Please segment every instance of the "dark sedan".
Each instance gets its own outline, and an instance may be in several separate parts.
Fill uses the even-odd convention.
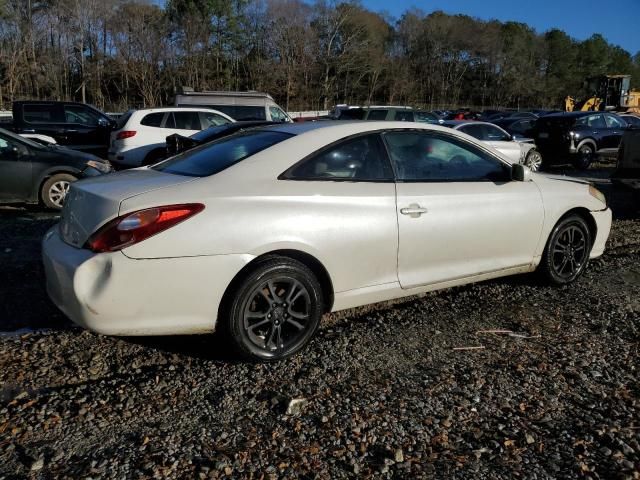
[[[0,128],[0,203],[42,203],[48,208],[61,209],[70,183],[81,178],[99,175],[110,172],[112,168],[109,162],[90,154],[54,145],[46,146]]]
[[[174,134],[166,137],[167,158],[168,157],[178,154],[202,144],[210,142],[247,129],[262,126],[274,124],[278,122],[262,121],[241,121],[210,127],[190,136],[185,136],[178,134]]]

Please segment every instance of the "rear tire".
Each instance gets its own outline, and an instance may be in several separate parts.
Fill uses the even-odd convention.
[[[592,144],[586,143],[579,147],[575,158],[573,163],[575,167],[580,170],[586,170],[589,168],[595,157],[595,150]]]
[[[581,216],[573,214],[561,219],[553,229],[546,245],[539,268],[540,273],[544,275],[549,282],[554,285],[564,285],[573,282],[583,273],[587,266],[592,245],[591,235],[587,223]]]
[[[43,204],[48,208],[56,210],[61,210],[63,206],[64,200],[68,192],[71,183],[77,180],[77,178],[70,174],[62,173],[51,176],[43,183],[40,194]]]
[[[264,257],[240,281],[226,302],[229,308],[222,308],[220,321],[222,332],[229,340],[241,356],[254,361],[277,361],[292,356],[305,347],[317,330],[324,308],[322,288],[312,271],[301,262],[285,257]]]
[[[527,154],[524,164],[533,172],[536,172],[542,170],[543,160],[542,156],[538,150],[533,147]]]

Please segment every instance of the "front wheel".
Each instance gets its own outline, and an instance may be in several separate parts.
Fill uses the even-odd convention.
[[[584,271],[588,263],[592,244],[590,231],[584,219],[577,215],[570,215],[558,222],[551,233],[543,254],[540,266],[540,271],[552,284],[561,285],[570,283],[577,279]]]
[[[310,340],[318,327],[323,311],[323,294],[320,284],[311,270],[299,261],[283,257],[269,257],[259,262],[244,278],[230,301],[230,306],[221,319],[224,332],[240,354],[252,360],[263,361],[274,361],[284,359],[300,351]]]
[[[531,149],[526,155],[525,164],[531,171],[536,172],[542,169],[542,156],[539,151],[535,149]]]
[[[42,201],[47,208],[58,210],[62,209],[64,201],[69,189],[71,183],[77,180],[77,178],[70,174],[64,174],[55,174],[44,182],[40,192]]]

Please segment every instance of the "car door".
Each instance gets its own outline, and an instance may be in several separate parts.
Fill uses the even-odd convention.
[[[512,163],[518,163],[520,160],[521,152],[521,148],[519,143],[513,140],[511,136],[505,131],[497,126],[485,124],[484,127],[484,141],[502,153],[510,159]]]
[[[626,124],[616,116],[611,114],[604,114],[605,120],[607,125],[606,142],[606,148],[614,149],[618,150]]]
[[[22,105],[22,116],[24,125],[21,129],[20,133],[37,133],[49,136],[55,139],[58,144],[63,145],[68,145],[67,137],[65,133],[64,112],[61,103],[28,103]]]
[[[277,196],[287,201],[265,204],[265,212],[273,218],[282,218],[283,223],[296,225],[301,237],[305,237],[305,232],[313,232],[314,249],[325,254],[321,261],[332,274],[334,292],[344,292],[363,288],[397,284],[397,247],[398,243],[396,210],[395,183],[384,145],[378,133],[370,133],[346,138],[330,145],[309,156],[282,174],[279,180],[284,180],[278,188]],[[294,200],[296,208],[290,208]]]
[[[100,113],[85,105],[71,104],[64,104],[64,116],[65,122],[63,127],[66,138],[66,144],[76,149],[96,154],[102,154],[108,147],[111,128],[111,123],[104,117]]]
[[[29,199],[32,188],[32,164],[28,147],[11,137],[0,134],[0,201],[24,201]]]
[[[510,180],[510,167],[488,151],[452,135],[422,131],[389,131],[383,136],[396,172],[397,210],[399,234],[398,261],[398,279],[403,289],[439,283],[510,268],[531,265],[540,239],[544,216],[541,194],[535,183]]]

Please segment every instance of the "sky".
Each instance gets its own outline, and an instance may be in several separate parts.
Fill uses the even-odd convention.
[[[422,0],[362,0],[363,5],[373,11],[385,11],[398,19],[404,12],[412,7],[416,7],[428,13],[438,9],[451,14],[464,14],[485,20],[496,19],[503,21],[511,20],[527,23],[541,33],[553,28],[559,28],[578,40],[583,40],[595,33],[600,33],[611,43],[622,47],[633,55],[640,52],[640,0]]]

